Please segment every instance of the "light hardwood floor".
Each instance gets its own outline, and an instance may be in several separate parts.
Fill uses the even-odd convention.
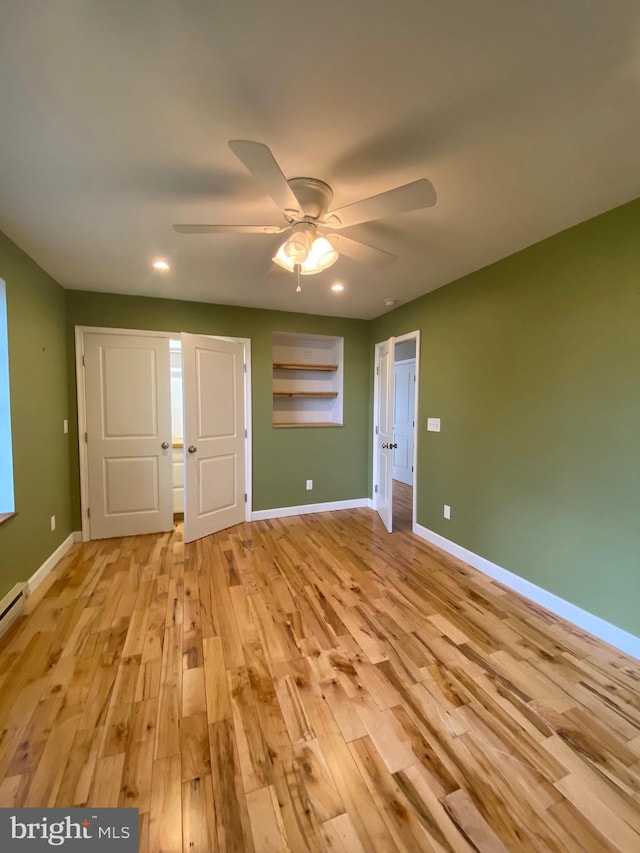
[[[404,531],[388,535],[372,511],[361,509],[244,524],[184,547],[180,525],[170,534],[93,542],[72,549],[28,603],[28,613],[0,642],[0,806],[138,806],[143,851],[397,851],[640,851],[640,668],[637,662],[594,640]]]
[[[394,533],[401,531],[411,531],[413,518],[413,488],[399,481],[394,480],[392,493],[393,503],[392,528]]]

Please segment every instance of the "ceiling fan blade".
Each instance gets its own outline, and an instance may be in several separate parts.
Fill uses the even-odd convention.
[[[330,211],[327,217],[326,226],[333,228],[340,228],[367,222],[395,214],[433,206],[436,202],[437,198],[435,190],[431,182],[426,179],[421,179],[351,204],[339,209]],[[339,222],[334,223],[331,218],[336,216]]]
[[[252,225],[232,225],[198,224],[174,224],[173,227],[176,232],[188,234],[232,233],[255,233],[272,234],[281,233],[286,230],[290,226]]]
[[[278,164],[269,148],[265,144],[247,140],[232,140],[227,144],[254,177],[264,188],[270,196],[281,209],[300,212],[300,204],[290,187]]]
[[[379,269],[385,268],[397,260],[397,256],[377,248],[368,245],[342,234],[336,237],[335,234],[331,241],[336,241],[336,248],[339,254],[343,254],[355,260]]]

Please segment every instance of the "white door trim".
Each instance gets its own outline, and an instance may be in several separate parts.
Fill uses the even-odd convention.
[[[80,472],[81,528],[82,541],[90,541],[90,528],[88,512],[89,499],[87,444],[84,439],[87,428],[85,375],[83,362],[85,349],[84,344],[84,334],[107,334],[120,335],[127,334],[139,336],[165,337],[169,339],[176,339],[180,337],[180,332],[173,332],[86,326],[74,326],[77,399],[79,464]],[[245,368],[244,387],[247,438],[245,444],[245,490],[247,497],[245,508],[245,521],[250,521],[252,513],[252,472],[251,468],[252,454],[251,380],[251,340],[247,338],[210,335],[225,340],[243,343]]]
[[[389,339],[393,344],[393,348],[395,352],[395,345],[404,341],[414,339],[416,347],[415,356],[416,373],[415,390],[415,404],[414,408],[415,416],[413,466],[412,526],[415,531],[416,524],[416,508],[417,498],[416,493],[417,465],[419,434],[419,382],[420,360],[420,329]],[[376,501],[373,489],[378,479],[376,443],[376,417],[379,393],[379,378],[376,373],[377,358],[374,356],[374,384],[372,453],[373,457],[372,470],[372,504],[375,509]],[[386,341],[380,341],[375,344],[374,352],[377,357],[378,347]],[[388,404],[393,408],[393,399]],[[393,419],[393,410],[389,413]]]

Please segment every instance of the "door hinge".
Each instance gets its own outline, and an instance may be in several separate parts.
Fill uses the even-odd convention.
[[[86,432],[85,431],[84,436],[85,443],[88,443],[88,433]]]
[[[247,503],[247,499],[248,497],[246,492],[244,495],[244,502]]]
[[[374,488],[374,493],[378,494],[378,485],[375,485]]]
[[[411,468],[412,474],[414,470],[414,466],[412,464]]]
[[[87,508],[87,518],[90,518],[90,508]]]
[[[247,367],[246,363],[243,363],[243,370],[246,375],[247,372]]]
[[[379,433],[379,427],[380,426],[376,425],[375,430],[375,434],[378,435]]]
[[[244,434],[245,440],[248,436],[248,432],[246,428],[244,431]]]
[[[82,366],[86,366],[85,357],[84,353],[82,356]]]
[[[378,366],[376,366],[376,375],[380,375],[380,367]]]

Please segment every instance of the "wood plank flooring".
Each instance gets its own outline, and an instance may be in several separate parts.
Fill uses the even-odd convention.
[[[392,494],[393,502],[392,528],[394,533],[401,531],[411,531],[413,519],[413,489],[412,487],[397,480],[393,480]]]
[[[141,851],[222,851],[572,851],[640,851],[640,663],[598,642],[404,531],[388,535],[372,511],[360,509],[243,524],[185,547],[180,523],[171,534],[102,541],[74,546],[28,603],[28,612],[0,642],[0,806],[133,806],[140,810]]]

